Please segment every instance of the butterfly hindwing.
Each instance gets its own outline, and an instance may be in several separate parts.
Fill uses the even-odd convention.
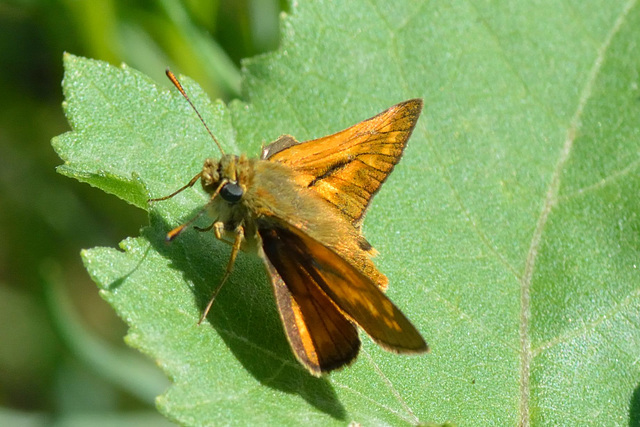
[[[288,340],[297,358],[312,373],[317,376],[321,374],[347,365],[355,359],[360,347],[360,341],[356,327],[323,292],[314,281],[297,262],[296,257],[284,256],[285,250],[282,240],[278,238],[276,229],[260,230],[266,256],[263,260],[269,273],[274,289],[276,300]]]
[[[324,300],[334,304],[342,315],[357,324],[381,346],[395,352],[406,353],[427,351],[427,345],[417,330],[403,314],[370,279],[332,250],[295,228],[283,226],[259,231],[263,241],[264,253],[284,282],[295,301],[301,295],[314,301],[310,306],[318,307],[322,311],[327,305]],[[333,320],[336,313],[328,317]],[[324,315],[320,313],[320,321]]]

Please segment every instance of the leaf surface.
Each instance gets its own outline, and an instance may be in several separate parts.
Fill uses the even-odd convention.
[[[150,225],[137,237],[123,241],[122,250],[95,248],[82,253],[88,269],[106,298],[131,327],[127,341],[154,357],[175,383],[157,402],[165,415],[186,425],[263,423],[395,425],[450,421],[460,425],[534,425],[634,424],[639,417],[640,279],[640,181],[639,8],[637,2],[545,3],[386,2],[372,0],[359,2],[300,2],[284,20],[282,46],[277,52],[249,60],[243,73],[243,102],[211,103],[193,82],[183,80],[186,89],[227,152],[258,155],[261,146],[286,133],[302,141],[336,132],[411,97],[423,97],[426,106],[404,157],[374,201],[364,224],[365,235],[381,253],[376,264],[391,279],[388,294],[423,333],[433,351],[422,357],[403,357],[383,351],[368,339],[356,364],[327,378],[314,379],[292,358],[267,280],[258,258],[241,255],[231,278],[216,300],[207,324],[195,325],[200,313],[222,275],[230,249],[207,234],[188,230],[170,245],[164,245],[164,233],[195,214],[207,198],[198,187],[150,207]],[[65,110],[73,131],[54,139],[54,146],[65,162],[60,171],[147,209],[146,198],[167,195],[198,173],[205,157],[219,155],[203,127],[179,94],[161,89],[138,72],[66,55]]]

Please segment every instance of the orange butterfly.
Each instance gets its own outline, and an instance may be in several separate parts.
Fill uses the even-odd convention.
[[[272,282],[278,307],[285,331],[295,356],[312,374],[317,375],[340,368],[352,362],[359,352],[360,342],[357,326],[361,327],[373,340],[387,350],[399,353],[428,352],[428,346],[417,330],[405,316],[384,294],[389,280],[376,269],[371,259],[376,252],[362,234],[361,227],[365,212],[372,198],[399,160],[422,110],[422,99],[412,99],[396,105],[376,116],[330,136],[300,143],[287,134],[264,148],[260,159],[225,154],[213,134],[207,129],[223,154],[221,159],[206,159],[202,170],[189,183],[170,195],[149,201],[165,200],[192,186],[199,180],[211,198],[201,212],[210,211],[215,219],[209,227],[197,230],[212,230],[217,238],[232,244],[231,256],[224,276],[200,320],[205,318],[218,292],[230,274],[239,250],[255,251],[263,260]],[[199,215],[168,233],[167,240],[171,240],[196,219]],[[193,107],[183,88],[171,72],[166,74]]]

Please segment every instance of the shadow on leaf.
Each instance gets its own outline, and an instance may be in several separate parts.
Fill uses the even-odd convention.
[[[629,427],[640,427],[640,384],[635,389],[633,394],[631,398],[629,412]]]
[[[347,414],[327,378],[317,378],[308,373],[293,356],[281,324],[272,290],[265,273],[261,260],[256,256],[240,253],[236,261],[233,272],[218,295],[202,328],[213,327],[237,359],[263,385],[288,393],[298,394],[317,409],[337,419],[344,420]],[[164,237],[171,227],[152,211],[151,216],[151,226],[143,230],[143,235],[160,255],[170,260],[171,266],[182,273],[185,288],[190,285],[201,313],[205,308],[222,278],[231,250],[229,246],[216,240],[212,232],[198,232],[191,227],[167,245]],[[203,217],[200,227],[209,225]],[[193,323],[199,319],[194,316]]]
[[[151,248],[150,245],[145,251],[143,256],[139,260],[135,266],[135,267],[131,269],[128,273],[118,278],[107,285],[105,289],[111,292],[117,291],[117,289],[125,283],[132,275],[138,271],[138,270],[144,263],[147,259],[148,254]]]

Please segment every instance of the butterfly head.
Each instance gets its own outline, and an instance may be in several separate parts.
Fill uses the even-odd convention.
[[[206,159],[201,174],[201,183],[204,190],[212,196],[217,193],[222,199],[231,204],[233,204],[241,201],[246,191],[250,175],[250,167],[248,159],[244,155],[239,156],[224,154],[220,160],[210,158]]]

